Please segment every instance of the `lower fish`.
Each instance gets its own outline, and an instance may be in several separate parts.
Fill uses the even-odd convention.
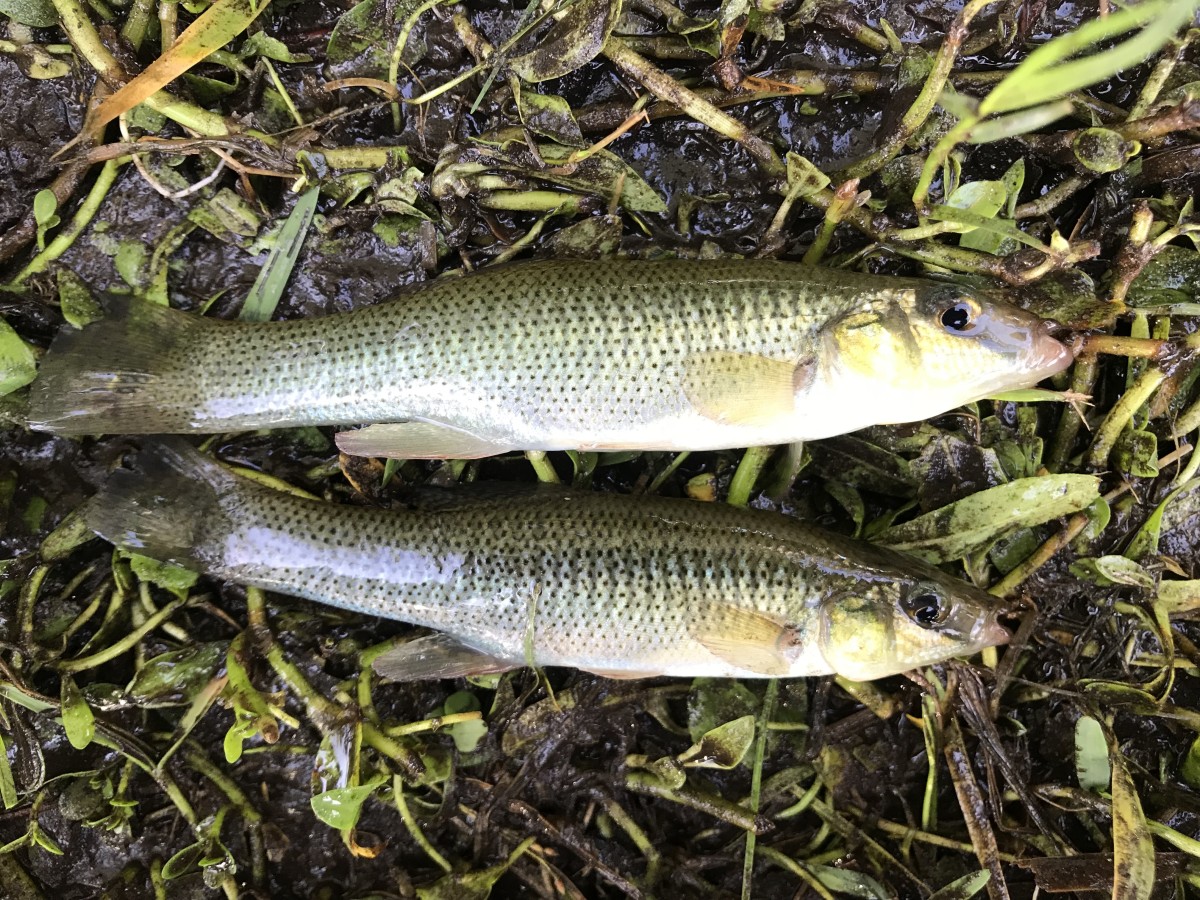
[[[987,593],[912,558],[798,523],[778,514],[691,501],[523,488],[482,495],[449,490],[398,511],[336,505],[279,492],[240,477],[182,443],[153,443],[140,453],[133,468],[116,471],[88,510],[89,527],[119,547],[236,582],[435,629],[439,633],[411,641],[377,660],[378,671],[399,680],[504,671],[526,665],[573,667],[620,679],[649,676],[788,677],[836,673],[858,681],[879,678],[1004,643],[1010,635],[998,619],[1006,609]]]
[[[112,314],[80,331],[64,327],[43,362],[31,398],[30,426],[61,434],[207,433],[297,425],[368,424],[338,436],[339,447],[352,454],[402,458],[475,458],[516,450],[703,450],[765,445],[823,438],[873,425],[921,420],[1002,391],[1032,385],[1071,364],[1072,352],[1052,335],[1048,324],[990,292],[919,279],[874,276],[768,260],[614,260],[598,262],[553,260],[503,266],[458,278],[445,278],[377,306],[315,319],[260,323],[213,320],[145,302],[116,300]]]

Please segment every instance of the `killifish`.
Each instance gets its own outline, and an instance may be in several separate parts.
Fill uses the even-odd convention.
[[[518,264],[440,280],[384,304],[320,318],[262,323],[213,320],[148,303],[124,301],[113,314],[79,331],[63,328],[42,364],[31,400],[31,427],[63,434],[207,433],[295,425],[369,424],[338,436],[339,447],[352,454],[410,458],[474,458],[514,450],[707,450],[818,439],[872,425],[921,420],[1001,391],[1029,386],[1071,364],[1072,353],[1039,318],[985,292],[920,279],[874,276],[768,260],[562,261]]]
[[[338,505],[281,492],[241,478],[181,442],[147,446],[131,469],[117,469],[86,513],[90,528],[117,546],[229,580],[437,630],[381,657],[376,667],[388,676],[411,679],[501,671],[529,664],[573,667],[612,677],[672,676],[789,677],[836,673],[858,680],[878,678],[1006,642],[1002,604],[984,592],[918,560],[799,523],[781,514],[685,500],[524,488],[481,496],[452,490],[396,510]]]

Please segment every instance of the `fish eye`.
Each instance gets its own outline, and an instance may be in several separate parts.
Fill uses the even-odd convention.
[[[949,604],[943,597],[931,590],[924,589],[905,596],[902,600],[902,607],[905,613],[917,624],[922,628],[931,629],[945,621],[949,611]]]
[[[965,301],[961,301],[942,311],[940,318],[941,323],[948,331],[959,332],[966,332],[975,321],[979,310],[975,305]]]

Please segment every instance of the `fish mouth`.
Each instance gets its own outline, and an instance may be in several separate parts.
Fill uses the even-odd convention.
[[[1035,349],[1031,370],[1043,378],[1065,370],[1074,362],[1077,349],[1073,346],[1060,340],[1058,334],[1065,334],[1063,327],[1051,321],[1043,321],[1038,327],[1035,337]]]
[[[975,638],[980,647],[999,646],[1008,644],[1013,636],[1012,632],[1000,621],[1001,613],[997,612],[988,616],[976,631]]]

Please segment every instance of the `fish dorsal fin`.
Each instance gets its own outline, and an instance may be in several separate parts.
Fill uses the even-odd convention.
[[[335,437],[338,448],[349,455],[406,459],[473,459],[500,454],[515,449],[510,445],[489,440],[460,429],[434,422],[407,422],[402,423],[374,424],[358,430],[340,432]]]
[[[439,633],[415,639],[386,652],[374,660],[373,667],[381,677],[395,681],[409,681],[451,678],[503,672],[518,668],[523,664],[496,658],[466,645],[450,635]]]
[[[789,673],[797,641],[796,629],[779,618],[766,613],[725,604],[715,604],[711,613],[700,620],[692,635],[706,648],[731,666],[764,676],[783,677]]]
[[[768,425],[795,414],[795,396],[811,384],[816,372],[816,357],[806,357],[797,362],[775,360],[760,355],[721,351],[694,353],[686,359],[682,386],[685,394],[695,409],[707,418],[723,423],[754,426]]]

